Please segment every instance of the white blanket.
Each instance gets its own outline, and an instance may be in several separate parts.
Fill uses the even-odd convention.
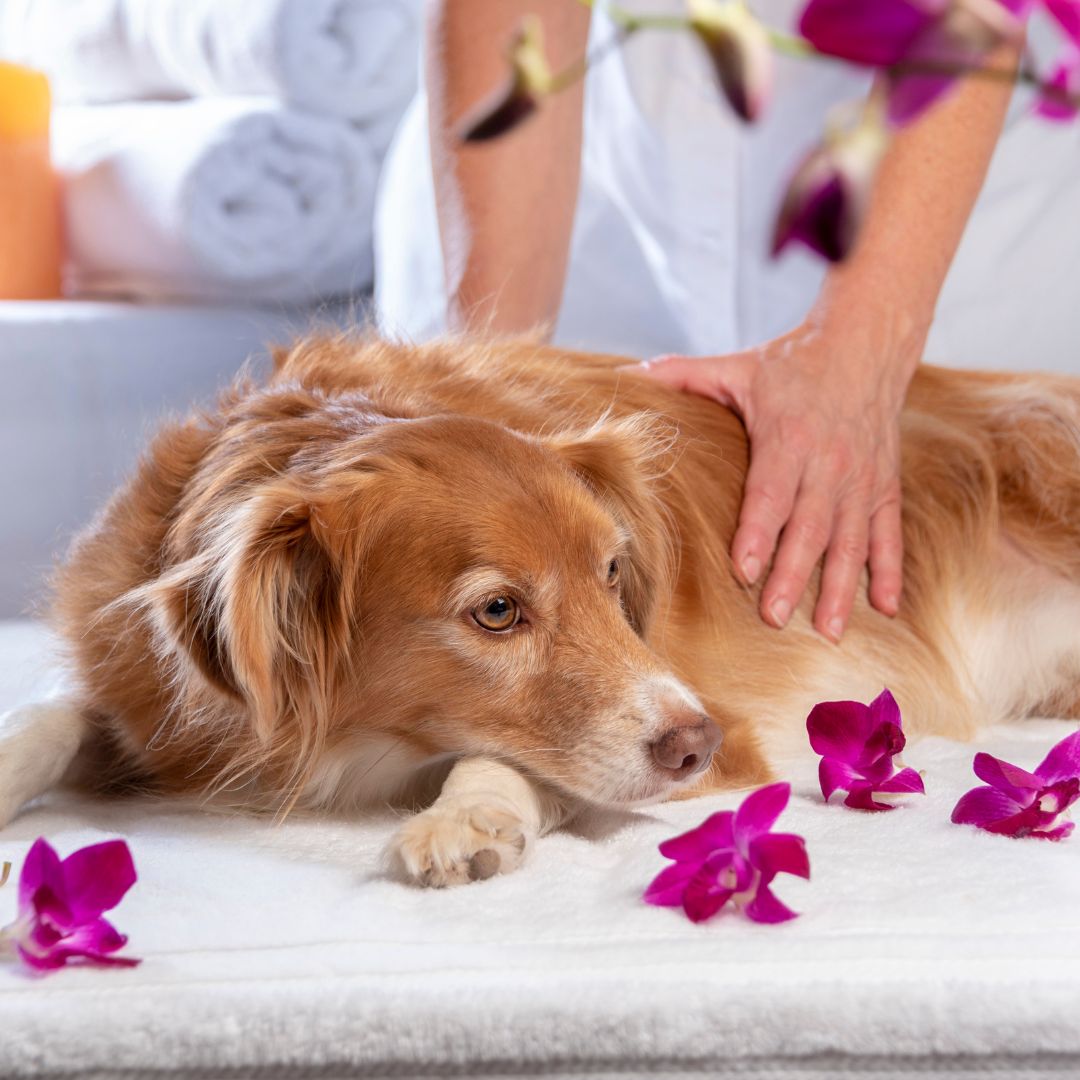
[[[58,109],[54,121],[54,159],[64,179],[64,200],[72,288],[81,293],[223,300],[295,301],[354,292],[371,284],[371,220],[378,165],[364,136],[345,122],[293,111],[268,99],[208,98],[181,102],[153,102]]]
[[[47,70],[59,100],[74,103],[210,94],[271,95],[308,110],[364,121],[378,120],[388,113],[400,114],[415,88],[418,50],[417,0],[0,0],[0,54]]]
[[[131,971],[70,969],[37,981],[0,965],[0,1076],[113,1076],[175,1071],[185,1076],[257,1075],[284,1077],[423,1074],[798,1077],[1066,1077],[1080,1073],[1080,837],[1056,844],[991,836],[947,821],[954,799],[975,782],[969,769],[974,748],[932,738],[910,745],[905,759],[926,772],[927,796],[889,814],[870,816],[821,803],[810,758],[785,770],[796,792],[779,825],[806,835],[813,880],[779,879],[776,892],[803,915],[787,925],[761,927],[729,913],[696,927],[677,912],[644,906],[640,892],[663,863],[655,845],[738,797],[710,798],[600,819],[543,840],[521,872],[456,889],[426,893],[383,878],[378,856],[395,823],[385,816],[359,821],[294,818],[279,828],[264,820],[203,814],[170,804],[48,798],[0,833],[0,858],[19,862],[35,837],[46,834],[62,852],[115,835],[127,838],[142,878],[114,915],[143,966]],[[1062,722],[1038,721],[990,730],[978,745],[1028,768],[1071,728]],[[23,676],[39,662],[40,640],[14,627],[0,634],[0,672]],[[0,890],[0,925],[14,912],[12,885]],[[16,696],[0,687],[0,709]]]

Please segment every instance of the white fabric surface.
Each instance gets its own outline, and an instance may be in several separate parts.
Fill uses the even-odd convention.
[[[702,49],[689,33],[643,32],[595,65],[587,80],[581,183],[563,303],[553,339],[560,344],[644,357],[667,352],[714,354],[750,347],[791,329],[804,317],[821,286],[825,265],[800,248],[769,258],[773,224],[787,179],[802,155],[819,140],[830,108],[865,97],[867,74],[846,65],[777,58],[775,93],[766,116],[752,127],[742,124],[720,99]],[[1080,207],[1080,124],[1052,125],[1030,115],[1031,95],[1018,94],[985,186],[941,296],[926,351],[928,361],[959,366],[1078,372],[1080,245],[1076,241]],[[383,170],[376,213],[376,300],[384,332],[423,340],[445,327],[445,291],[431,174],[426,102],[422,93],[407,112]],[[789,27],[806,0],[756,0],[753,9],[775,26]],[[685,0],[627,0],[623,7],[652,13],[685,11]],[[1041,23],[1033,27],[1032,40],[1042,54],[1053,54],[1058,36]],[[592,48],[598,49],[616,32],[600,13],[594,19]]]
[[[338,120],[298,113],[265,98],[209,98],[180,102],[147,102],[58,109],[53,128],[53,157],[63,177],[68,252],[73,288],[82,293],[225,300],[296,301],[357,291],[371,284],[371,214],[377,177],[376,157],[363,134]]]
[[[368,122],[401,112],[416,84],[419,0],[0,0],[0,55],[47,70],[60,101],[74,103],[212,94],[271,95],[308,110]]]
[[[1054,844],[999,838],[947,822],[954,800],[972,784],[972,748],[936,739],[910,745],[906,761],[926,771],[928,795],[890,814],[870,816],[820,804],[811,757],[784,771],[796,793],[780,824],[806,836],[814,878],[782,880],[776,891],[803,915],[787,926],[758,926],[727,913],[702,926],[640,902],[640,892],[663,863],[657,842],[738,800],[733,796],[666,805],[631,815],[608,816],[540,842],[522,872],[458,889],[427,893],[384,879],[377,864],[393,820],[335,821],[295,818],[280,827],[259,819],[213,816],[169,804],[48,798],[0,832],[0,858],[19,861],[35,837],[45,834],[64,854],[77,846],[121,835],[132,847],[141,879],[114,915],[144,965],[132,971],[67,970],[40,981],[0,966],[0,1075],[11,1077],[165,1072],[206,1077],[241,1068],[263,1075],[684,1075],[828,1078],[840,1076],[1074,1076],[1080,1069],[1080,839]],[[32,692],[45,645],[39,629],[0,625],[0,706]],[[978,745],[1029,768],[1071,728],[1062,722],[1036,721],[988,731]],[[0,924],[11,916],[16,894],[0,889]]]

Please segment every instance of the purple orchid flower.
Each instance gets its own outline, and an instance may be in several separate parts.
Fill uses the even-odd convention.
[[[0,930],[0,945],[7,943],[28,966],[37,971],[55,970],[76,959],[106,965],[135,966],[140,960],[113,955],[128,941],[101,915],[116,906],[138,878],[126,842],[118,840],[82,848],[62,861],[47,840],[39,838],[29,850],[20,875],[18,894],[18,914],[14,923]]]
[[[814,707],[807,719],[807,729],[811,746],[822,758],[819,767],[819,779],[823,796],[827,802],[837,789],[848,792],[843,804],[851,808],[869,811],[884,811],[896,809],[891,803],[877,801],[873,796],[925,793],[922,777],[912,768],[896,769],[896,759],[906,744],[899,707],[890,691],[886,689],[868,705],[851,701],[824,702]]]
[[[790,800],[790,784],[778,783],[752,792],[736,811],[721,811],[710,816],[699,827],[661,843],[659,852],[675,862],[660,872],[643,895],[646,902],[656,906],[681,907],[694,923],[710,919],[730,900],[752,920],[764,923],[779,923],[797,916],[772,893],[771,884],[778,873],[789,873],[808,879],[811,872],[803,838],[794,834],[772,833],[771,828]]]
[[[1005,42],[1019,43],[1023,33],[1023,17],[1032,0],[810,0],[800,18],[799,31],[818,51],[872,67],[895,69],[905,64],[943,70],[889,71],[888,119],[895,125],[908,124],[948,90],[960,72],[949,69],[969,67]],[[1066,3],[1074,0],[1045,0],[1049,3]]]
[[[985,753],[978,753],[973,760],[974,773],[987,784],[967,792],[954,807],[951,819],[954,823],[974,825],[990,832],[1009,836],[1059,840],[1068,836],[1074,829],[1073,821],[1059,822],[1060,817],[1080,796],[1080,730],[1056,744],[1032,773]]]

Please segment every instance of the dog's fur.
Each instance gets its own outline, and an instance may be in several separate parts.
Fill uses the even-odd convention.
[[[811,630],[813,585],[788,629],[778,633],[759,620],[756,593],[737,584],[728,560],[748,460],[745,430],[728,410],[620,369],[620,359],[567,353],[523,343],[446,342],[415,348],[345,337],[306,339],[279,356],[268,387],[241,380],[212,411],[162,429],[133,477],[78,541],[56,578],[54,615],[78,681],[73,703],[23,714],[19,731],[0,742],[0,820],[52,783],[82,743],[83,772],[168,793],[192,792],[276,809],[420,802],[426,790],[439,798],[403,826],[395,848],[408,876],[429,885],[459,882],[516,867],[530,841],[585,804],[623,805],[767,780],[770,758],[802,743],[807,710],[822,698],[868,699],[888,684],[900,703],[909,732],[969,737],[980,724],[1034,712],[1080,716],[1080,380],[920,370],[902,418],[906,595],[894,620],[873,611],[861,595],[840,647]],[[707,771],[658,765],[649,744],[700,723],[707,712],[724,737]],[[524,621],[505,634],[481,629],[473,614],[498,595],[518,601]]]

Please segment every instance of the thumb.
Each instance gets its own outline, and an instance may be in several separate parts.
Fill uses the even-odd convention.
[[[750,353],[735,353],[721,356],[692,357],[680,355],[664,355],[642,363],[636,369],[640,374],[678,389],[709,398],[739,411],[747,390],[754,361]]]

